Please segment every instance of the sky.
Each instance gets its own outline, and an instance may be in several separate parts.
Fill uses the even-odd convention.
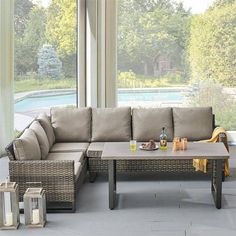
[[[31,0],[32,2],[42,6],[46,8],[46,7],[50,6],[49,5],[52,0]]]
[[[213,0],[175,0],[179,2],[182,1],[184,5],[185,9],[187,9],[191,8],[191,12],[194,14],[196,14],[203,13],[206,9],[207,11],[207,8],[215,1]]]
[[[194,14],[198,14],[203,12],[215,1],[213,0],[174,0],[179,2],[182,1],[183,3],[185,8],[187,9],[191,8],[191,12]],[[40,4],[45,7],[46,7],[50,4],[51,0],[32,0],[33,2],[37,1],[42,3]]]

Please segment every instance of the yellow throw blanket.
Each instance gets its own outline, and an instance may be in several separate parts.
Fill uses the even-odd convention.
[[[227,140],[226,131],[221,127],[216,127],[213,132],[211,139],[207,140],[203,140],[199,142],[210,142],[214,143],[218,141],[219,139],[219,135],[223,133],[226,137],[226,142],[224,143],[226,146],[226,148],[229,152],[228,143],[227,145]],[[193,166],[195,169],[195,171],[203,171],[205,174],[207,171],[207,164],[208,160],[206,159],[194,159],[193,162]],[[224,172],[225,176],[229,176],[229,164],[228,160],[225,160],[225,165]]]

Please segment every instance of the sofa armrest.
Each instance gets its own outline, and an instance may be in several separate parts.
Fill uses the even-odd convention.
[[[47,201],[70,201],[73,196],[75,189],[74,163],[75,162],[70,160],[66,161],[52,160],[54,161],[46,160],[32,160],[28,161],[9,161],[9,169],[10,181],[17,182],[19,185],[20,199],[23,200],[23,195],[27,188],[31,186],[30,183],[42,183],[40,184],[46,191]]]

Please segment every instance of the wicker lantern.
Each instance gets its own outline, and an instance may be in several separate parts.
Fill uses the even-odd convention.
[[[24,196],[24,207],[25,221],[25,225],[28,227],[44,227],[46,223],[46,201],[45,192],[46,191],[41,188],[28,188],[25,193]]]
[[[5,183],[1,183],[0,186],[0,229],[17,229],[20,223],[19,210],[19,190],[18,186],[19,185],[14,182],[10,182],[6,181]]]

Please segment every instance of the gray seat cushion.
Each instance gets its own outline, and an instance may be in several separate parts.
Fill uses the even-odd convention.
[[[104,144],[106,143],[102,142],[93,142],[92,144],[91,142],[87,150],[87,157],[92,158],[101,158],[102,152],[103,152]]]
[[[75,179],[77,180],[82,170],[83,163],[84,159],[84,156],[82,152],[72,152],[68,153],[49,153],[47,157],[47,160],[73,160],[74,162],[74,171]]]
[[[14,153],[17,160],[40,160],[41,158],[41,153],[40,148],[37,137],[33,130],[29,129],[25,129],[25,130],[22,135],[18,138],[14,140],[13,145],[14,149]]]
[[[82,170],[82,166],[84,166],[79,162],[75,162],[74,165],[74,171],[75,179],[77,180],[79,177]]]
[[[173,139],[173,132],[172,109],[170,108],[150,108],[146,109],[140,108],[134,108],[132,111],[132,119],[133,135],[133,139],[137,140],[138,141],[148,141],[151,139],[156,140],[154,141],[159,141],[160,134],[162,129],[162,127],[166,127],[168,141],[172,141]]]
[[[174,131],[174,135],[180,137],[184,137],[188,138],[189,141],[195,141],[207,139],[211,138],[213,130],[213,117],[212,108],[210,107],[198,107],[196,108],[173,108]]]
[[[50,146],[49,148],[49,143],[46,133],[38,121],[34,121],[30,126],[29,128],[33,130],[35,133],[38,140],[38,141],[40,148],[42,159],[45,159],[48,154],[49,150]]]
[[[37,118],[37,119],[43,128],[47,136],[49,142],[50,148],[55,142],[55,137],[52,125],[51,124],[50,120],[46,113],[44,113],[40,114]]]
[[[82,163],[84,159],[84,156],[82,152],[68,152],[66,153],[49,153],[46,159],[47,160],[72,160],[76,162],[80,162]]]
[[[90,141],[91,125],[91,108],[52,108],[51,111],[51,120],[55,135],[56,141],[57,142],[88,142]]]
[[[83,143],[73,142],[70,142],[66,143],[55,143],[50,150],[51,153],[57,152],[55,153],[62,152],[81,152],[86,153],[86,151],[89,145],[89,143]]]
[[[92,141],[94,142],[117,141],[129,141],[131,138],[131,108],[129,107],[123,107],[119,108],[93,108],[92,111]]]

